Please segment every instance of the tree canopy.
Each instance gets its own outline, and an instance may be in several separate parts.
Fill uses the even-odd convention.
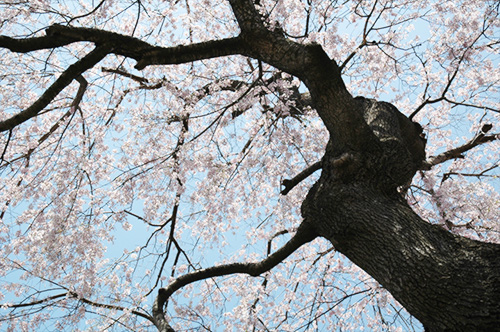
[[[487,0],[377,0],[315,1],[282,0],[172,1],[147,0],[41,1],[4,1],[0,3],[0,265],[0,327],[9,330],[118,330],[145,331],[220,330],[289,331],[336,330],[479,331],[498,329],[500,321],[500,244],[499,41],[499,3]]]

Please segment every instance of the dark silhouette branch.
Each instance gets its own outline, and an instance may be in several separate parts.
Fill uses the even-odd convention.
[[[38,115],[58,94],[74,80],[80,77],[82,73],[91,68],[105,57],[109,53],[109,49],[105,47],[97,47],[80,60],[69,66],[49,88],[30,106],[12,117],[0,122],[0,132],[10,130],[30,119]]]
[[[100,303],[92,301],[82,297],[76,293],[71,291],[58,294],[34,301],[25,303],[13,304],[3,304],[2,306],[6,308],[10,308],[14,309],[21,308],[31,307],[49,302],[55,300],[63,298],[71,298],[91,306],[95,307],[121,311],[127,311],[127,308],[119,306]],[[130,310],[130,313],[141,317],[153,322],[152,317],[142,312],[135,310]]]
[[[239,38],[232,38],[210,41],[187,45],[182,45],[171,47],[160,47],[149,44],[136,38],[112,32],[90,28],[71,27],[59,25],[53,25],[47,29],[47,35],[75,41],[87,41],[95,43],[97,45],[106,45],[112,47],[112,53],[132,58],[137,61],[135,68],[141,70],[150,65],[169,64],[178,64],[192,62],[198,60],[213,58],[223,56],[243,53],[242,43],[241,45]]]
[[[296,234],[282,247],[262,261],[254,263],[235,263],[212,267],[192,272],[179,277],[166,288],[160,288],[156,299],[153,305],[153,316],[155,323],[160,332],[173,330],[165,319],[164,308],[170,296],[176,291],[189,284],[210,278],[235,274],[247,274],[251,276],[258,276],[270,270],[281,262],[303,245],[311,241],[317,237],[316,233],[310,225],[306,223],[302,223],[299,227]]]
[[[73,17],[67,22],[70,23],[75,20],[89,16],[96,12],[104,3],[107,0],[102,0],[95,8],[88,12],[84,14]]]
[[[188,45],[181,45],[169,48],[157,47],[147,52],[139,58],[135,68],[141,70],[150,65],[155,65],[178,64],[219,57],[237,54],[245,54],[243,45],[238,37],[220,40],[216,40]]]
[[[496,134],[492,135],[485,135],[492,128],[492,124],[484,124],[481,130],[481,133],[471,140],[463,145],[453,149],[449,150],[438,155],[429,157],[426,161],[423,162],[420,168],[422,170],[430,170],[432,167],[445,162],[449,160],[454,159],[464,158],[463,153],[468,151],[479,145],[493,141],[499,139],[499,135]]]
[[[0,157],[0,166],[3,163],[6,151],[7,151],[7,149],[12,137],[12,130],[9,130],[8,136],[4,146],[3,151]]]
[[[55,24],[46,29],[46,36],[20,39],[4,36],[0,36],[0,47],[9,49],[14,52],[25,53],[37,50],[50,49],[66,45],[75,42],[91,42],[98,46],[105,45],[110,48],[109,53],[125,56],[137,60],[136,69],[142,69],[149,65],[186,63],[206,59],[229,55],[240,54],[245,53],[241,40],[237,37],[210,41],[187,45],[182,45],[171,47],[164,47],[154,46],[137,38],[103,30],[92,28],[87,28],[66,26]]]
[[[54,38],[48,35],[40,37],[22,38],[14,38],[7,36],[0,35],[0,48],[6,48],[13,52],[22,53],[26,53],[38,50],[50,49],[67,45],[75,41],[70,38]]]
[[[293,178],[291,179],[286,179],[282,181],[282,184],[285,188],[280,192],[282,195],[286,195],[290,191],[297,185],[311,175],[318,170],[322,168],[322,162],[318,161],[308,167]]]
[[[87,28],[66,26],[55,24],[46,29],[46,36],[29,38],[14,38],[6,36],[0,36],[0,47],[9,49],[14,52],[25,53],[37,50],[50,49],[70,44],[76,42],[91,42],[98,46],[105,46],[109,48],[108,53],[125,56],[134,59],[138,62],[136,66],[137,69],[142,69],[149,65],[162,64],[176,64],[192,62],[198,60],[206,59],[228,55],[240,54],[245,53],[243,45],[238,37],[210,41],[187,45],[182,45],[171,47],[164,47],[154,46],[137,38],[113,32],[92,28]]]

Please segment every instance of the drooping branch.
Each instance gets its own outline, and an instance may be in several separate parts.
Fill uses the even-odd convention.
[[[174,281],[166,288],[160,288],[156,299],[153,306],[153,317],[156,325],[160,332],[173,331],[165,319],[164,308],[169,298],[174,292],[187,285],[192,283],[210,278],[235,274],[247,274],[251,276],[258,276],[270,270],[280,263],[294,252],[300,247],[316,238],[317,234],[310,225],[306,223],[302,223],[299,227],[296,234],[282,247],[262,261],[254,263],[237,263],[222,265],[200,270],[181,276]]]
[[[65,88],[74,80],[78,78],[82,73],[91,68],[105,57],[109,53],[109,49],[106,47],[97,47],[80,60],[69,66],[49,88],[29,107],[15,115],[3,121],[0,121],[0,132],[10,130],[24,122],[36,116]]]
[[[80,84],[74,100],[73,101],[69,110],[50,128],[48,132],[43,135],[38,141],[37,147],[49,138],[60,126],[71,114],[75,112],[79,106],[87,88],[88,84],[84,77],[80,75],[74,79]],[[32,147],[34,148],[29,149],[25,157],[29,158],[32,153],[36,147]]]
[[[47,36],[21,39],[12,38],[7,36],[0,36],[0,47],[16,52],[24,53],[38,50],[55,48],[75,42],[93,42],[97,47],[83,58],[67,68],[55,82],[31,106],[10,118],[0,122],[0,132],[9,130],[35,116],[49,104],[71,81],[96,64],[108,54],[112,53],[118,55],[122,55],[134,59],[138,62],[136,68],[141,69],[154,64],[176,64],[185,63],[222,56],[244,53],[242,44],[239,38],[232,38],[221,40],[217,40],[184,46],[166,47],[156,47],[136,38],[112,32],[91,28],[85,28],[56,25],[52,25],[46,31]]]
[[[485,124],[482,128],[480,133],[470,141],[459,147],[449,150],[438,155],[429,157],[422,165],[419,169],[426,170],[430,170],[432,167],[445,162],[449,160],[454,159],[464,158],[463,153],[468,151],[479,145],[499,139],[499,134],[489,135],[485,134],[491,130],[492,126],[491,124]]]
[[[11,160],[9,160],[7,164],[10,164],[14,162],[23,158],[26,158],[26,165],[29,165],[29,160],[33,152],[44,142],[63,124],[65,120],[77,110],[85,92],[88,85],[88,83],[83,76],[80,75],[75,79],[80,85],[76,94],[75,98],[71,104],[70,109],[57,120],[45,134],[38,139],[36,146],[32,147],[24,154]],[[2,155],[0,159],[0,166],[4,159]],[[11,136],[12,128],[9,132],[9,137]],[[8,142],[5,148],[4,153],[7,148]],[[2,165],[0,168],[4,166]]]
[[[69,298],[74,299],[81,302],[91,306],[105,309],[123,311],[127,311],[128,309],[120,306],[101,303],[95,302],[82,297],[78,294],[72,291],[68,291],[66,292],[54,295],[38,300],[33,301],[31,302],[15,304],[2,304],[1,307],[6,308],[10,308],[14,309],[21,308],[32,307],[50,302],[58,299]],[[130,310],[130,313],[141,317],[153,322],[152,317],[142,312],[135,310]]]

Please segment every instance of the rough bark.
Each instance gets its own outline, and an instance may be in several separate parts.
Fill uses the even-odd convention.
[[[453,235],[437,226],[432,226],[415,214],[397,191],[398,187],[406,185],[422,165],[425,157],[425,140],[421,134],[421,127],[407,118],[392,105],[363,98],[352,98],[342,81],[337,64],[317,45],[299,46],[282,40],[278,34],[272,34],[273,38],[266,37],[265,41],[255,42],[260,39],[255,34],[253,41],[248,41],[249,54],[301,78],[309,89],[313,104],[329,131],[330,139],[322,163],[322,175],[310,191],[302,206],[304,221],[314,226],[318,234],[330,240],[334,246],[383,285],[413,315],[430,331],[476,331],[497,330],[500,323],[500,245],[479,242]],[[232,0],[231,4],[244,34],[257,30],[254,25],[247,29],[242,23],[246,20],[258,20],[251,15],[252,7],[248,0]]]
[[[362,100],[366,120],[380,142],[367,150],[377,151],[377,156],[371,156],[367,153],[345,152],[339,156],[339,151],[328,150],[323,160],[323,171],[320,178],[310,191],[302,207],[303,219],[314,225],[318,234],[330,240],[337,249],[374,278],[384,287],[415,317],[420,320],[428,331],[496,331],[500,322],[500,245],[475,241],[454,235],[421,219],[398,194],[396,187],[412,176],[421,163],[424,144],[416,124],[412,143],[408,131],[401,133],[399,128],[409,128],[410,120],[403,126],[397,122],[404,121],[393,107],[388,104]]]

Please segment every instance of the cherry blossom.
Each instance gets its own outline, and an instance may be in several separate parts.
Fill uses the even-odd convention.
[[[296,46],[297,53],[317,47],[334,63],[346,98],[361,103],[359,96],[389,102],[409,119],[422,125],[426,156],[413,171],[407,184],[400,183],[397,167],[387,173],[368,176],[386,186],[417,217],[456,237],[500,245],[499,127],[498,6],[494,1],[366,0],[339,2],[285,0],[177,1],[5,1],[0,4],[0,103],[0,325],[3,330],[129,330],[134,331],[173,330],[381,330],[400,331],[423,330],[422,325],[402,298],[335,241],[337,234],[306,234],[299,244],[314,186],[327,178],[326,160],[339,169],[358,163],[357,149],[365,143],[345,147],[363,128],[345,128],[359,120],[354,111],[327,116],[328,105],[318,95],[318,86],[303,66],[254,49],[260,32]],[[247,263],[267,262],[279,256],[280,263],[264,269]],[[231,266],[235,273],[218,272],[223,266]],[[256,13],[259,22],[243,16]],[[376,164],[369,156],[361,162]],[[170,292],[162,303],[163,292]]]

